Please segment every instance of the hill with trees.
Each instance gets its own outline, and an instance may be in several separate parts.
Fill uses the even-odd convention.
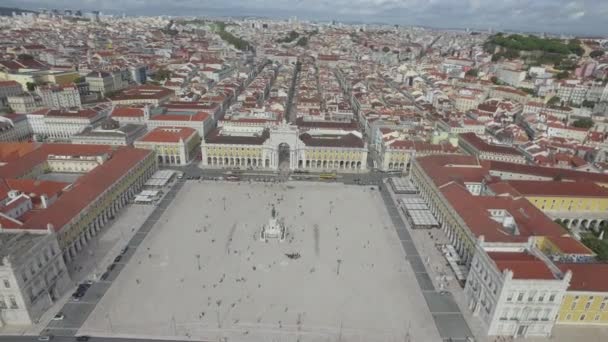
[[[567,58],[572,54],[581,56],[585,53],[580,41],[576,39],[566,40],[551,38],[543,38],[532,35],[526,36],[517,34],[505,35],[499,33],[489,37],[484,44],[484,49],[489,53],[493,53],[493,60],[496,61],[502,58],[524,58],[530,65],[553,64],[557,68],[563,70],[573,70],[576,65]]]

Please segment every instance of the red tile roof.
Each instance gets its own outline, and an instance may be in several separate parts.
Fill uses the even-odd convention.
[[[501,272],[507,269],[513,271],[513,279],[525,279],[548,280],[552,280],[556,278],[549,268],[544,262],[532,255],[520,252],[516,253],[502,252],[487,252],[488,256],[494,261],[497,267]]]
[[[34,214],[24,223],[27,228],[34,229],[46,229],[48,223],[52,224],[55,230],[59,230],[76,216],[87,206],[97,198],[101,193],[109,188],[120,178],[128,174],[131,169],[153,152],[148,150],[122,147],[112,153],[112,157],[104,163],[98,166],[78,179],[70,190],[63,193],[48,209],[39,211]],[[72,146],[87,146],[85,145],[69,145]]]
[[[569,270],[572,271],[572,277],[568,291],[581,291],[604,292],[608,292],[608,264],[588,263],[560,263],[556,265],[564,272]]]
[[[6,163],[17,160],[23,156],[31,152],[41,145],[34,143],[0,143],[0,162]]]
[[[111,114],[112,117],[143,117],[144,115],[144,108],[138,107],[122,107],[117,106],[113,110]]]
[[[574,182],[564,181],[545,181],[523,180],[511,180],[507,183],[519,193],[523,195],[552,196],[583,197],[608,197],[608,189],[600,186],[593,182],[579,181]]]
[[[188,114],[162,114],[154,116],[149,120],[170,121],[205,121],[210,118],[210,114],[205,112],[198,112],[192,115]]]
[[[482,183],[482,181],[492,181],[486,162],[481,162],[471,156],[447,155],[437,155],[417,158],[417,162],[473,233],[477,237],[483,235],[487,241],[500,242],[511,242],[526,241],[529,236],[560,236],[564,235],[563,229],[549,218],[537,208],[524,198],[515,198],[508,196],[476,196],[470,193],[465,186],[465,183]],[[507,211],[513,217],[520,235],[513,235],[500,223],[492,219],[489,210],[502,209]]]
[[[19,178],[31,170],[36,166],[46,161],[48,155],[74,155],[87,156],[100,155],[111,152],[112,147],[103,145],[83,145],[61,144],[42,144],[37,148],[32,150],[28,153],[23,155],[18,159],[0,167],[0,178]],[[12,144],[0,143],[0,151],[2,151],[6,145],[14,145]]]
[[[482,152],[513,155],[520,156],[524,157],[521,152],[516,149],[512,147],[506,146],[502,146],[490,144],[486,142],[480,138],[474,133],[463,133],[459,135],[461,139],[469,143],[476,149]]]
[[[541,177],[552,178],[559,177],[563,179],[571,180],[590,181],[598,183],[608,184],[608,174],[596,173],[572,170],[568,169],[545,167],[496,161],[490,161],[489,166],[491,170],[511,173],[532,175]]]
[[[589,255],[595,255],[595,253],[583,244],[575,239],[569,236],[563,236],[559,237],[555,236],[551,236],[547,238],[564,254]]]
[[[197,131],[191,128],[187,127],[157,127],[138,140],[141,142],[155,142],[176,143],[181,140],[186,141],[192,137]]]

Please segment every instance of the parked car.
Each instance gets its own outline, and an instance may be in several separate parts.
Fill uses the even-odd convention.
[[[81,335],[83,336],[78,336],[76,337],[76,341],[82,342],[89,341],[90,337],[85,335]]]
[[[121,250],[121,254],[123,255],[128,251],[129,247],[128,245],[126,246]]]
[[[114,263],[120,262],[122,258],[122,256],[120,255],[118,256],[114,259]]]
[[[64,319],[65,317],[66,316],[62,313],[60,312],[56,314],[52,319],[52,320],[59,321]]]
[[[114,263],[110,265],[109,265],[107,270],[110,271],[112,271],[116,266],[116,264]]]
[[[50,341],[52,340],[54,336],[52,335],[41,335],[38,337],[38,341]]]
[[[102,281],[107,279],[109,276],[109,271],[104,272],[100,277],[100,281],[101,279]]]

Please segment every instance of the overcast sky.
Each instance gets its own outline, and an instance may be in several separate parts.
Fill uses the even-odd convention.
[[[33,9],[42,7],[51,8],[78,8],[86,10],[98,9],[107,13],[125,13],[129,15],[190,15],[233,16],[252,15],[274,17],[297,16],[304,19],[355,21],[360,22],[383,22],[406,25],[420,25],[444,28],[457,27],[461,28],[502,29],[513,29],[525,31],[554,32],[562,32],[582,34],[608,35],[608,0],[45,0],[0,0],[0,4]]]

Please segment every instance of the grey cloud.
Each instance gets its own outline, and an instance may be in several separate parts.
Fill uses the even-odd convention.
[[[31,8],[39,7],[97,9],[111,13],[126,13],[132,15],[159,15],[163,14],[176,15],[253,15],[275,17],[297,16],[302,18],[326,20],[331,19],[364,22],[384,22],[407,25],[424,25],[438,27],[460,27],[506,29],[603,35],[608,34],[608,22],[604,19],[608,11],[608,1],[604,0],[411,0],[240,0],[50,0],[1,0],[15,6]]]

